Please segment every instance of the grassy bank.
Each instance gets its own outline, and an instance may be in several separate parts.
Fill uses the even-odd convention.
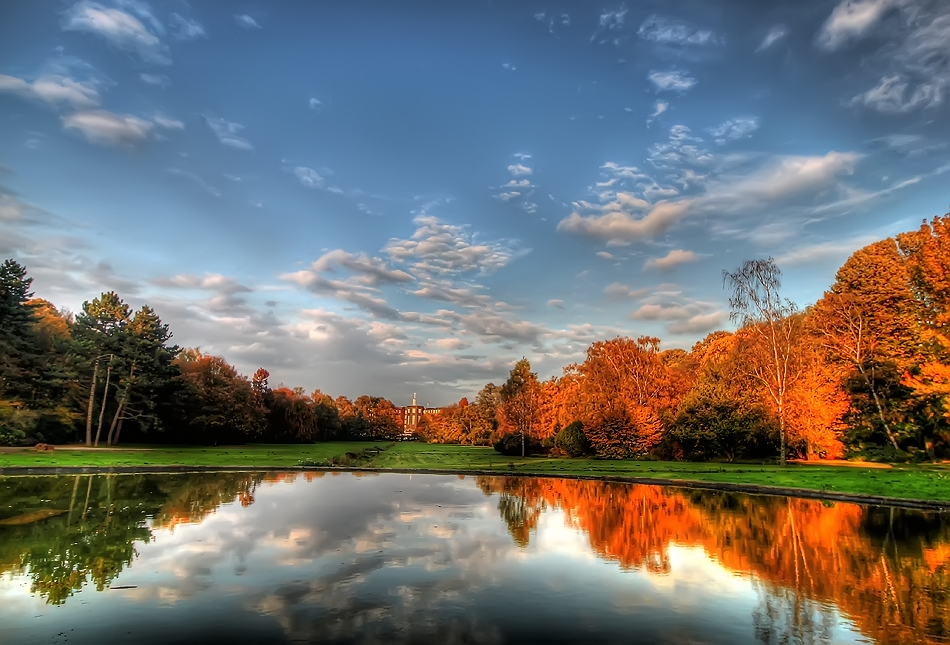
[[[950,501],[950,468],[946,465],[898,465],[888,468],[791,464],[783,468],[775,465],[602,460],[535,457],[525,459],[505,457],[488,448],[399,442],[381,453],[354,460],[340,459],[347,453],[361,453],[375,444],[360,442],[335,442],[309,445],[254,445],[235,447],[127,447],[121,450],[56,450],[52,452],[18,451],[0,453],[0,467],[23,466],[201,466],[224,467],[230,466],[295,467],[305,464],[321,465],[348,464],[384,469],[518,472],[538,474],[631,477],[770,486],[909,499]]]
[[[505,457],[488,448],[410,443],[401,443],[382,453],[369,464],[374,467],[401,469],[418,469],[489,470],[542,474],[632,477],[771,486],[912,499],[950,501],[950,469],[947,465],[927,466],[894,465],[890,468],[793,464],[783,467],[777,465],[577,459],[534,457],[525,459]]]
[[[0,452],[0,468],[17,466],[26,467],[88,466],[93,467],[126,466],[201,466],[224,467],[231,466],[296,467],[304,460],[323,462],[346,453],[364,450],[372,445],[366,442],[334,442],[301,445],[267,444],[239,446],[206,447],[198,446],[146,446],[128,445],[114,449],[104,448],[79,450],[63,448],[48,452],[38,452],[31,449]]]

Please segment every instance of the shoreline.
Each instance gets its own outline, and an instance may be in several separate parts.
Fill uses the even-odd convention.
[[[641,485],[664,486],[689,489],[725,491],[750,494],[823,500],[873,506],[895,507],[943,513],[950,512],[950,501],[904,498],[768,485],[615,475],[594,475],[474,469],[387,468],[371,467],[317,466],[170,466],[14,466],[0,467],[0,476],[45,476],[87,474],[179,474],[213,472],[325,472],[457,475],[553,478],[592,481],[603,481]]]

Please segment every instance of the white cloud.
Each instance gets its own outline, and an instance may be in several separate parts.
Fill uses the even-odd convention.
[[[882,17],[888,9],[898,4],[897,0],[841,0],[819,31],[816,38],[818,46],[829,51],[837,49],[851,40],[859,39],[871,30]]]
[[[720,44],[723,40],[710,30],[695,29],[682,22],[660,17],[654,14],[647,18],[638,30],[638,35],[645,40],[660,44],[686,46],[700,46]]]
[[[609,297],[615,299],[629,298],[634,299],[640,298],[648,293],[647,289],[632,289],[628,286],[616,282],[609,285],[604,289],[604,293]]]
[[[852,252],[882,238],[875,235],[860,235],[840,240],[827,241],[807,244],[786,251],[776,256],[775,261],[780,266],[813,266],[818,263],[833,263],[837,265],[844,261]]]
[[[606,11],[600,16],[599,21],[600,27],[609,31],[616,31],[622,29],[625,21],[625,17],[628,11],[625,5],[622,4],[619,9],[611,11]]]
[[[657,100],[654,105],[654,112],[649,116],[648,123],[652,122],[654,120],[662,114],[667,111],[669,107],[669,103],[661,100]]]
[[[234,15],[234,18],[238,25],[247,29],[257,29],[261,26],[250,16],[246,14]]]
[[[789,30],[783,25],[776,25],[770,29],[763,39],[760,45],[757,47],[756,52],[759,52],[767,50],[789,34]]]
[[[726,318],[725,312],[712,303],[680,296],[678,291],[670,290],[674,285],[660,285],[659,290],[652,296],[646,299],[645,303],[633,312],[630,317],[635,320],[658,321],[668,322],[667,331],[672,334],[691,334],[709,331],[723,324]]]
[[[41,101],[53,107],[59,107],[66,104],[78,110],[99,106],[100,96],[95,86],[88,82],[78,82],[70,78],[59,75],[48,75],[42,76],[30,83],[16,77],[0,74],[0,92],[16,94],[28,99]]]
[[[206,273],[202,278],[191,274],[181,274],[165,279],[160,278],[155,280],[155,284],[171,287],[218,291],[224,293],[231,293],[252,292],[250,288],[229,277],[214,273]]]
[[[689,318],[691,314],[690,308],[681,304],[670,303],[666,304],[646,304],[642,305],[631,314],[631,318],[639,320],[647,320],[651,321],[664,320],[680,320]]]
[[[138,144],[145,140],[152,126],[150,122],[128,115],[119,115],[103,110],[85,111],[62,117],[62,121],[65,128],[78,130],[91,142],[101,144],[114,145],[118,144],[129,145]]]
[[[495,195],[495,198],[503,202],[507,202],[518,198],[522,196],[522,193],[517,191],[508,191],[510,192],[505,192]]]
[[[244,150],[254,150],[253,146],[245,139],[236,134],[244,129],[244,126],[238,123],[230,122],[220,117],[204,116],[205,122],[222,144],[231,147]]]
[[[400,284],[409,282],[413,280],[412,276],[401,270],[388,268],[380,258],[371,258],[364,253],[356,254],[349,253],[341,249],[337,249],[326,253],[319,258],[311,265],[311,269],[319,273],[333,272],[339,269],[345,269],[357,275],[350,283],[367,287],[374,287],[384,284]]]
[[[183,122],[179,120],[164,116],[165,115],[158,114],[153,117],[153,121],[158,125],[166,129],[183,130],[185,126]]]
[[[921,107],[929,107],[937,105],[943,101],[943,88],[936,84],[924,83],[913,87],[910,81],[901,75],[896,74],[883,77],[878,85],[853,98],[851,104],[861,104],[885,113],[905,113]]]
[[[221,193],[218,189],[211,185],[200,176],[192,172],[183,170],[176,168],[169,168],[168,173],[183,177],[191,181],[193,184],[215,197],[220,197]]]
[[[794,155],[777,157],[760,170],[733,180],[725,178],[711,190],[711,198],[724,201],[742,201],[754,199],[772,201],[785,199],[802,194],[812,194],[834,185],[840,176],[853,174],[855,166],[861,157],[857,153],[832,151],[822,156],[806,156]]]
[[[918,109],[936,108],[945,102],[950,91],[950,58],[947,44],[950,40],[950,4],[942,1],[918,2],[911,0],[864,0],[857,2],[842,2],[835,9],[818,38],[818,45],[830,51],[873,32],[881,32],[880,44],[875,51],[862,55],[862,67],[877,71],[877,84],[852,98],[851,105],[861,105],[886,113],[903,113]],[[886,18],[889,13],[895,14],[893,21]]]
[[[62,25],[63,30],[82,31],[98,35],[117,48],[137,55],[147,62],[158,64],[170,64],[171,60],[167,54],[167,49],[156,35],[152,33],[134,16],[118,9],[105,7],[101,4],[84,0],[64,11]]]
[[[191,40],[207,36],[201,24],[194,20],[186,18],[175,12],[172,16],[172,25],[175,29],[175,37],[181,40]]]
[[[698,255],[694,252],[677,249],[671,251],[666,255],[662,257],[648,259],[645,263],[644,268],[654,268],[667,271],[681,264],[692,262],[698,260]]]
[[[654,167],[665,170],[678,169],[684,166],[707,166],[715,159],[708,150],[701,148],[696,144],[702,143],[702,139],[691,134],[691,130],[686,125],[678,124],[671,127],[668,142],[654,144],[650,149],[649,161]]]
[[[690,199],[676,202],[662,200],[649,207],[648,211],[641,216],[622,210],[614,210],[598,215],[583,215],[578,212],[579,206],[575,202],[575,210],[558,224],[557,228],[571,233],[576,233],[617,243],[624,243],[633,240],[650,239],[665,231],[684,217],[693,203]]]
[[[171,83],[168,76],[148,73],[140,73],[140,79],[145,83],[162,87],[168,87]]]
[[[655,87],[659,91],[668,91],[685,92],[697,84],[696,79],[689,76],[682,72],[676,70],[662,71],[653,70],[648,74],[647,78]]]
[[[533,171],[531,168],[519,163],[519,164],[508,165],[508,170],[513,176],[517,177],[521,176],[532,175]]]
[[[325,179],[313,169],[306,167],[301,166],[294,168],[294,173],[302,185],[309,188],[323,188],[325,184]]]
[[[414,270],[427,275],[445,275],[453,273],[474,272],[491,273],[507,265],[517,254],[510,244],[503,242],[480,242],[462,226],[445,223],[433,216],[422,214],[413,220],[417,227],[410,239],[391,239],[382,250],[396,261],[410,263]]]
[[[564,309],[564,304],[563,300],[555,299],[551,299],[547,301],[547,306],[548,306],[560,309]]]
[[[505,62],[501,65],[503,69],[510,71],[514,71],[517,69],[516,66],[510,63]]]
[[[323,103],[318,99],[314,97],[311,97],[308,102],[310,109],[317,109],[322,107]]]
[[[714,128],[708,130],[715,138],[717,144],[722,145],[727,142],[749,137],[759,126],[759,122],[757,117],[740,117],[729,120]]]
[[[606,251],[599,251],[594,254],[598,257],[602,259],[609,260],[614,258],[614,256],[610,253]]]
[[[717,311],[706,314],[697,314],[685,320],[674,322],[667,327],[668,331],[673,334],[693,334],[709,332],[722,327],[726,320],[726,314],[722,311]]]

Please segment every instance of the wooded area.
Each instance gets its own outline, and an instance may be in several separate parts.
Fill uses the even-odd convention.
[[[661,350],[661,339],[646,335],[593,342],[583,362],[565,366],[563,375],[541,382],[526,359],[517,362],[503,385],[487,384],[470,404],[466,398],[419,423],[418,437],[431,442],[490,445],[509,455],[548,451],[569,455],[706,460],[864,457],[885,460],[950,458],[950,214],[925,223],[917,230],[876,242],[855,252],[838,271],[835,282],[814,305],[801,309],[781,295],[781,273],[773,260],[751,260],[723,275],[737,332],[715,331],[688,350]],[[397,408],[385,398],[363,395],[352,401],[298,388],[270,387],[264,367],[248,379],[223,358],[171,345],[171,330],[147,304],[135,312],[114,292],[102,293],[73,316],[32,295],[27,269],[11,259],[0,266],[0,445],[84,440],[87,445],[116,444],[122,438],[167,443],[309,442],[336,439],[392,439],[402,431]]]
[[[541,382],[522,358],[503,385],[486,384],[473,405],[460,404],[426,420],[419,433],[428,441],[473,444],[496,442],[496,449],[509,455],[548,449],[574,456],[592,453],[606,457],[656,457],[664,459],[831,459],[849,456],[886,460],[947,458],[950,454],[950,223],[949,215],[922,224],[921,229],[876,242],[855,252],[838,271],[835,282],[814,305],[801,309],[781,295],[780,271],[772,260],[752,260],[723,275],[737,332],[715,331],[688,350],[661,350],[661,339],[649,336],[623,337],[592,343],[583,362],[565,366],[563,375]]]

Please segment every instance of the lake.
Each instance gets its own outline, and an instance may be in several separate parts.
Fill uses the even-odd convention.
[[[0,478],[0,643],[205,642],[456,643],[643,643],[690,645],[713,643],[950,643],[950,515],[808,500],[603,482],[541,478],[304,472],[300,473],[214,473],[151,475],[90,475]]]

